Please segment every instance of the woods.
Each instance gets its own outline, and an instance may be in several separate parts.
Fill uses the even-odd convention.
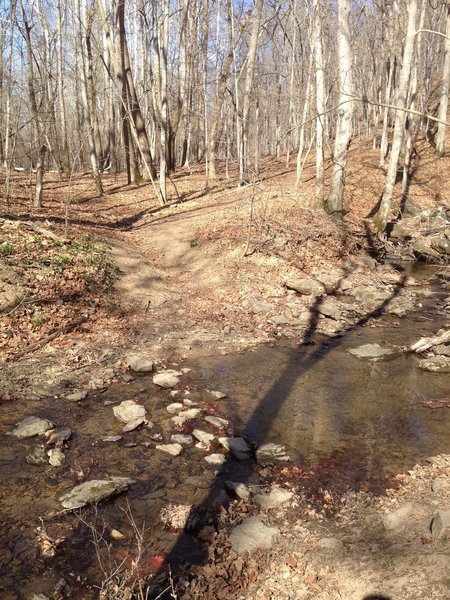
[[[162,205],[171,199],[166,180],[174,170],[197,163],[204,164],[205,182],[229,175],[229,162],[237,161],[239,186],[258,180],[261,157],[285,155],[288,166],[292,156],[297,156],[297,188],[301,187],[303,161],[312,150],[316,157],[316,193],[309,205],[339,217],[345,212],[346,156],[353,136],[368,136],[380,153],[380,168],[387,168],[385,186],[374,220],[378,231],[383,232],[392,214],[392,200],[407,189],[414,158],[414,144],[419,134],[424,134],[439,156],[444,156],[450,69],[450,5],[445,1],[405,0],[355,1],[291,0],[274,4],[265,1],[205,0],[18,0],[1,6],[0,161],[5,174],[4,195],[8,201],[14,168],[35,173],[35,208],[45,201],[44,170],[56,170],[63,178],[89,169],[97,195],[103,194],[102,173],[126,171],[128,184],[159,180],[152,193]],[[402,190],[396,188],[398,169],[404,170]]]

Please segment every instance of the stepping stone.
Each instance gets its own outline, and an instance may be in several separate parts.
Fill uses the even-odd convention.
[[[157,374],[153,377],[153,382],[154,384],[164,388],[172,388],[176,386],[179,382],[179,377],[182,373],[178,371],[172,370],[167,370],[161,372]]]
[[[218,441],[224,447],[230,451],[233,455],[233,456],[239,460],[245,460],[251,457],[251,450],[249,446],[245,440],[241,437],[220,437]]]
[[[259,447],[256,452],[256,457],[258,462],[265,462],[273,460],[280,461],[289,461],[290,457],[286,453],[285,446],[271,443],[267,443],[269,444],[264,444]]]
[[[209,447],[211,443],[215,438],[216,437],[212,434],[208,432],[198,429],[194,429],[192,432],[193,437],[206,447]]]
[[[173,434],[171,437],[171,442],[176,443],[183,445],[189,445],[193,443],[193,439],[191,435],[183,434]]]
[[[65,509],[71,510],[85,506],[89,504],[99,502],[119,493],[126,491],[129,485],[135,482],[131,479],[126,477],[112,477],[108,480],[93,480],[85,482],[75,487],[61,496],[60,495],[59,501]]]
[[[209,464],[216,466],[220,466],[226,462],[226,459],[224,455],[219,453],[214,453],[216,454],[212,454],[205,457],[205,461]]]
[[[50,421],[49,420],[33,416],[31,416],[24,419],[16,424],[16,428],[8,434],[17,438],[22,439],[44,434],[47,431],[55,428],[55,424]]]
[[[64,454],[60,448],[54,448],[48,451],[49,463],[52,466],[57,467],[61,467],[64,463],[66,458]]]
[[[175,414],[179,413],[182,408],[183,408],[183,404],[176,402],[174,403],[172,403],[166,406],[166,409],[169,414]]]
[[[127,400],[122,402],[117,406],[113,406],[113,412],[116,418],[124,423],[127,423],[136,419],[141,418],[145,418],[146,412],[145,407],[139,404],[132,400]]]
[[[203,419],[207,422],[218,428],[223,428],[229,425],[229,421],[227,420],[219,417],[213,416],[207,416]]]
[[[350,349],[347,351],[351,354],[359,358],[364,359],[369,359],[376,360],[393,353],[391,349],[382,348],[380,345],[375,343],[376,344],[365,344],[359,347]]]
[[[153,371],[154,365],[154,360],[143,356],[138,355],[134,355],[127,358],[126,362],[126,366],[135,372],[146,373]]]

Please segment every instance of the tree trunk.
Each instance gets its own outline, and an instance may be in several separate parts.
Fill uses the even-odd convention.
[[[376,227],[379,232],[384,232],[387,224],[393,197],[397,174],[398,165],[403,139],[406,114],[404,110],[406,107],[406,103],[412,63],[415,38],[416,19],[417,11],[417,0],[409,0],[408,7],[408,21],[405,45],[403,55],[403,61],[399,79],[398,89],[395,102],[397,108],[395,116],[394,129],[392,147],[385,184],[379,208],[374,218],[374,222]]]
[[[160,59],[160,103],[161,121],[160,144],[160,201],[163,206],[167,201],[166,178],[167,169],[169,122],[168,92],[167,77],[167,57],[169,33],[169,18],[170,4],[169,0],[164,0],[162,9],[161,38],[159,43]]]
[[[84,109],[84,115],[86,127],[88,135],[89,157],[90,159],[93,177],[96,187],[96,192],[98,196],[103,196],[103,187],[100,172],[98,158],[95,145],[95,137],[93,117],[90,109],[95,100],[90,95],[90,90],[87,79],[88,62],[87,53],[87,36],[89,35],[88,18],[88,14],[86,0],[83,0],[83,7],[80,6],[80,0],[76,0],[76,10],[79,21],[79,43],[81,58],[81,64],[80,68],[81,74],[81,92]]]
[[[39,209],[42,205],[43,183],[43,177],[44,167],[43,160],[45,157],[46,148],[44,142],[44,135],[41,117],[39,113],[35,86],[34,67],[34,59],[31,38],[31,31],[32,27],[29,23],[28,18],[22,0],[20,0],[23,23],[23,28],[22,33],[25,39],[27,49],[28,69],[27,76],[28,90],[31,112],[33,117],[35,134],[39,154],[38,157],[38,162],[42,162],[40,171],[36,173],[36,182],[34,206]]]
[[[442,83],[440,100],[438,116],[439,120],[436,141],[436,152],[440,158],[445,154],[445,143],[446,127],[445,123],[447,119],[448,100],[450,77],[450,1],[447,1],[445,12],[446,18],[446,29],[445,31],[446,37],[444,41],[444,62],[442,74]]]
[[[249,179],[248,166],[249,122],[251,95],[254,77],[255,68],[255,63],[258,45],[258,40],[260,32],[262,11],[263,5],[263,0],[256,0],[254,9],[252,29],[247,58],[244,87],[242,109],[242,150],[241,154],[239,178],[240,185],[247,184]]]
[[[342,215],[348,149],[351,139],[352,132],[353,104],[352,98],[353,94],[352,57],[350,42],[349,20],[350,8],[350,0],[338,0],[337,7],[338,28],[337,32],[338,40],[339,79],[340,91],[339,98],[338,119],[336,131],[330,191],[328,196],[327,209],[329,213]]]
[[[63,45],[62,41],[63,33],[63,9],[61,4],[61,0],[58,0],[57,5],[57,10],[58,14],[57,19],[57,70],[58,92],[59,110],[60,132],[63,158],[62,159],[63,172],[67,177],[70,173],[70,168],[69,151],[67,133],[67,128],[66,111],[64,95],[64,81],[63,58]]]
[[[313,28],[313,41],[315,65],[316,95],[316,109],[317,113],[316,124],[316,204],[319,208],[323,206],[324,192],[324,141],[325,97],[324,63],[322,42],[321,19],[322,11],[318,0],[314,0],[313,9],[313,17],[314,21]]]

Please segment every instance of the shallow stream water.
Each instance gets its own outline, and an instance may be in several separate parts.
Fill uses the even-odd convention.
[[[101,578],[86,521],[108,531],[113,527],[125,534],[125,542],[114,545],[115,561],[120,559],[120,551],[133,543],[133,526],[125,514],[127,498],[137,525],[147,525],[146,541],[158,552],[170,549],[177,537],[175,533],[161,529],[159,513],[169,503],[211,503],[224,478],[257,483],[257,470],[253,461],[248,466],[229,459],[218,474],[204,460],[204,450],[187,447],[179,457],[171,457],[155,449],[155,433],[167,442],[174,429],[165,407],[169,401],[168,391],[155,389],[150,377],[141,377],[130,383],[116,383],[102,394],[93,394],[77,404],[60,398],[5,402],[0,408],[0,502],[2,516],[0,534],[0,598],[29,599],[33,593],[51,593],[60,576],[65,578],[77,598],[96,597],[97,591],[84,587]],[[338,481],[354,489],[368,489],[381,493],[391,477],[431,455],[449,451],[450,408],[430,409],[420,403],[425,400],[450,399],[450,375],[422,372],[414,355],[397,352],[380,362],[363,361],[349,354],[347,349],[373,342],[390,348],[408,346],[420,337],[434,333],[446,323],[445,315],[436,313],[435,304],[445,293],[437,286],[419,299],[423,307],[404,318],[381,317],[381,326],[350,329],[338,338],[313,337],[309,345],[300,347],[291,341],[234,355],[192,359],[184,365],[192,369],[182,380],[182,386],[199,391],[194,399],[207,412],[228,418],[235,435],[243,435],[252,442],[284,444],[292,460],[324,472],[324,484],[331,488]],[[67,460],[63,468],[27,464],[25,456],[37,446],[38,439],[18,440],[3,434],[28,415],[44,416],[75,431],[66,451]],[[82,480],[104,478],[110,475],[128,476],[135,480],[127,495],[102,503],[96,512],[90,508],[81,512],[81,521],[72,514],[50,516],[61,509],[56,498]],[[102,437],[119,433],[121,426],[113,415],[111,404],[132,398],[144,404],[155,427],[124,434],[119,442],[102,442]],[[65,537],[54,558],[44,559],[36,549],[36,529],[42,519],[50,536]],[[219,389],[227,394],[226,400],[214,401],[203,389]],[[186,541],[191,560],[196,561],[195,539]],[[195,426],[207,427],[201,419],[189,424],[190,431]],[[178,554],[183,555],[183,544],[178,545]]]

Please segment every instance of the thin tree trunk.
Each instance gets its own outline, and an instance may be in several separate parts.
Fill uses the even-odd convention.
[[[161,37],[159,44],[160,56],[160,103],[161,121],[160,144],[160,201],[163,206],[167,201],[166,179],[167,167],[168,141],[169,125],[168,91],[167,78],[167,59],[169,32],[169,16],[170,4],[169,0],[164,0],[161,26],[162,30]]]
[[[438,128],[436,140],[436,154],[441,157],[445,154],[445,141],[446,129],[445,122],[447,118],[448,101],[450,78],[450,1],[447,1],[445,12],[446,18],[446,28],[444,44],[444,62],[442,74],[442,83],[438,117],[440,121],[438,124]]]
[[[46,148],[44,142],[44,134],[38,107],[35,87],[34,66],[34,59],[31,38],[31,32],[32,26],[29,24],[27,15],[22,0],[20,0],[23,23],[23,28],[22,33],[25,39],[27,49],[28,67],[27,75],[28,91],[32,116],[33,116],[36,143],[39,150],[38,161],[40,161],[45,154]],[[42,161],[40,170],[36,172],[36,182],[34,202],[35,209],[42,207],[43,183],[43,177],[44,165]]]
[[[296,175],[296,188],[298,189],[300,184],[303,167],[303,163],[302,160],[305,142],[305,132],[306,122],[309,111],[310,103],[311,87],[313,67],[313,51],[311,51],[310,55],[308,72],[306,89],[302,115],[302,121],[300,127],[299,138],[299,146],[297,154]]]
[[[402,66],[400,74],[396,103],[400,110],[396,110],[392,147],[385,184],[379,208],[374,218],[374,222],[378,231],[381,232],[385,231],[392,203],[397,174],[398,165],[403,139],[406,114],[402,109],[406,108],[406,103],[412,63],[415,38],[416,19],[417,11],[417,0],[410,0],[408,4],[408,21],[405,45],[404,49]]]
[[[81,58],[81,64],[80,68],[81,76],[81,92],[84,109],[84,115],[88,138],[89,155],[90,159],[93,177],[96,187],[96,192],[98,196],[103,196],[103,188],[95,145],[95,136],[93,119],[90,109],[94,101],[92,97],[89,97],[89,88],[87,79],[88,59],[87,60],[86,36],[89,35],[88,22],[88,15],[87,11],[86,0],[83,0],[83,7],[80,6],[80,0],[76,0],[76,9],[79,21],[79,43]]]
[[[324,186],[324,141],[325,97],[324,64],[321,25],[321,18],[322,12],[319,4],[319,0],[314,0],[313,9],[313,17],[314,21],[313,30],[313,41],[315,64],[316,96],[316,109],[317,113],[316,124],[316,203],[319,207],[323,206]]]
[[[62,160],[63,172],[67,177],[70,173],[70,168],[69,151],[67,133],[67,128],[66,111],[64,93],[64,82],[63,59],[63,45],[62,41],[63,35],[63,24],[64,20],[63,15],[63,9],[61,4],[61,0],[58,0],[57,5],[57,70],[58,94],[59,108],[60,132],[62,147]]]

